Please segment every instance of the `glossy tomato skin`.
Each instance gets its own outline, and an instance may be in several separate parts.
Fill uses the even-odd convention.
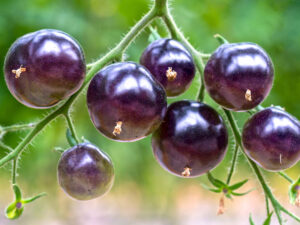
[[[89,86],[87,94],[87,103],[90,116],[93,123],[98,130],[107,137],[119,141],[134,141],[143,138],[154,131],[161,123],[167,107],[166,96],[165,92],[162,86],[150,75],[149,71],[142,66],[132,62],[122,62],[110,65],[99,71],[92,80]],[[119,132],[115,132],[116,124],[121,123]]]
[[[103,195],[108,192],[111,188],[114,180],[114,169],[111,161],[107,155],[101,151],[95,146],[91,144],[87,143],[81,143],[64,152],[61,157],[58,164],[58,180],[60,185],[67,194],[75,199],[80,200],[89,200]]]
[[[224,157],[227,148],[228,140],[228,134],[223,120],[214,109],[207,105],[199,102],[184,100],[171,104],[168,108],[164,121],[156,132],[152,135],[152,148],[155,157],[162,167],[172,174],[182,177],[197,177],[211,170],[219,164]],[[184,174],[185,168],[189,168],[191,174]]]
[[[242,140],[245,152],[249,157],[264,169],[272,171],[280,171],[291,167],[300,160],[300,124],[298,120],[286,112],[274,107],[269,107],[253,115],[246,123],[243,129]]]
[[[220,105],[228,109],[236,111],[243,111],[251,109],[260,104],[267,96],[272,88],[274,73],[273,65],[270,58],[264,50],[256,44],[250,43],[234,43],[232,44],[223,44],[215,51],[205,66],[204,75],[205,87],[212,98]]]
[[[185,47],[179,42],[175,40],[171,39],[160,39],[151,43],[145,50],[142,55],[140,59],[140,63],[146,67],[151,73],[164,87],[168,97],[181,95],[190,85],[195,75],[195,67],[193,59],[191,55]],[[172,79],[168,79],[167,74],[170,67],[172,72],[176,72],[176,78]]]
[[[62,100],[67,98],[79,90],[84,81],[86,69],[84,55],[80,45],[71,37],[67,34],[58,30],[44,29],[22,36],[12,44],[6,56],[4,70],[6,83],[11,93],[18,101],[27,106],[33,108],[48,108],[53,106]],[[16,71],[21,68],[25,70],[17,76]]]

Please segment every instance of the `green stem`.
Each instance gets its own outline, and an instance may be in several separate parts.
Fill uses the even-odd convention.
[[[268,217],[270,213],[269,202],[267,195],[265,193],[265,197],[266,207],[267,217]]]
[[[292,178],[291,178],[286,174],[283,172],[281,171],[276,174],[278,174],[285,179],[290,183],[293,183],[294,182]]]
[[[88,72],[84,83],[80,90],[68,99],[64,104],[60,106],[54,111],[37,123],[34,128],[19,144],[15,149],[1,159],[0,160],[0,167],[4,165],[8,162],[16,158],[33,139],[36,135],[42,131],[45,127],[47,125],[54,119],[59,116],[68,112],[70,107],[76,99],[88,84],[94,75],[100,69],[108,63],[121,56],[123,52],[138,35],[156,16],[157,9],[154,6],[135,26],[131,28],[131,29],[120,42],[120,43],[105,55],[94,63],[90,64],[90,68]]]
[[[11,162],[13,162],[12,165],[12,183],[13,185],[16,184],[16,179],[17,167],[18,157],[17,157]]]
[[[192,46],[181,32],[174,21],[174,20],[170,13],[168,9],[167,9],[165,13],[162,17],[162,18],[170,32],[172,37],[177,40],[183,43],[187,48],[192,55],[197,69],[199,71],[200,77],[200,86],[199,91],[197,95],[197,100],[201,102],[203,101],[204,97],[205,90],[204,83],[203,75],[204,69],[204,63],[202,57],[203,53],[200,53]]]
[[[239,145],[236,142],[234,152],[231,164],[231,166],[227,179],[226,183],[228,186],[230,182],[235,169],[236,162],[238,154]]]
[[[71,118],[70,113],[65,113],[64,115],[67,122],[69,128],[73,137],[78,145],[80,142],[77,135],[74,125]]]

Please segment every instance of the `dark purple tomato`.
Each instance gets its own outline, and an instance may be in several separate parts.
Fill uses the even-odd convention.
[[[283,170],[291,167],[300,160],[300,124],[298,120],[286,112],[274,107],[269,107],[253,115],[246,123],[243,129],[242,140],[245,152],[249,157],[251,159],[266,170],[275,171]]]
[[[155,157],[162,167],[171,173],[181,177],[194,177],[202,175],[215,167],[221,162],[224,157],[227,148],[228,140],[227,130],[221,117],[214,109],[207,105],[199,102],[183,100],[174,103],[169,106],[163,122],[157,131],[152,135],[152,147]]]
[[[176,96],[182,94],[190,85],[195,75],[195,68],[192,56],[184,46],[179,42],[175,40],[171,39],[160,39],[151,43],[145,50],[142,55],[140,59],[140,63],[146,67],[151,73],[164,87],[168,96]]]
[[[215,51],[207,63],[205,67],[204,75],[205,85],[206,88],[211,97],[220,105],[228,109],[236,111],[243,111],[251,109],[255,107],[265,99],[269,93],[272,87],[274,72],[273,65],[270,58],[264,50],[256,44],[250,43],[237,43],[233,44],[223,44]]]
[[[101,70],[95,75],[90,84],[87,93],[87,101],[89,113],[92,121],[97,129],[108,138],[120,141],[134,141],[142,138],[153,132],[160,124],[167,108],[166,95],[162,86],[150,75],[149,71],[142,66],[132,62],[123,62],[110,65]]]
[[[65,192],[72,197],[78,200],[89,200],[103,195],[111,189],[114,179],[114,169],[111,161],[107,155],[101,151],[95,146],[91,144],[87,143],[81,143],[64,152],[61,157],[58,164],[58,180],[60,185]]]
[[[67,34],[58,30],[44,29],[22,36],[13,43],[6,56],[4,68],[6,82],[9,89],[13,96],[20,102],[28,107],[37,108],[48,108],[77,92],[83,83],[85,76],[85,61],[83,52],[79,44],[71,37]]]

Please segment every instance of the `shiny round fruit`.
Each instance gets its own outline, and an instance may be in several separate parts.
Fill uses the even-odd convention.
[[[268,95],[272,87],[274,72],[273,65],[270,58],[264,50],[256,44],[250,43],[236,43],[234,44],[223,44],[215,51],[207,63],[205,67],[204,75],[205,85],[206,88],[211,97],[220,105],[228,109],[236,111],[242,111],[252,109],[261,103]]]
[[[195,75],[195,68],[192,56],[184,46],[179,42],[175,40],[171,39],[160,39],[151,43],[145,50],[142,55],[140,59],[140,63],[146,67],[151,73],[164,87],[168,96],[176,96],[182,94],[190,85]]]
[[[48,108],[77,92],[83,83],[85,76],[85,61],[82,49],[78,43],[71,37],[67,34],[57,30],[45,29],[25,35],[16,40],[10,48],[6,56],[4,68],[6,82],[9,89],[13,96],[20,102],[28,107],[37,108]]]
[[[74,198],[78,200],[89,200],[103,195],[110,190],[113,183],[114,177],[114,169],[111,161],[107,155],[99,150],[96,146],[88,143],[81,143],[64,152],[61,157],[58,164],[58,180],[60,185],[67,194]]]
[[[150,75],[149,71],[142,66],[132,62],[122,62],[113,64],[106,67],[97,73],[92,80],[89,86],[87,94],[87,101],[89,113],[92,121],[97,129],[108,138],[120,141],[134,141],[142,138],[153,132],[161,123],[167,107],[166,96],[165,92],[162,86]]]
[[[152,146],[155,157],[162,167],[171,173],[181,177],[194,177],[202,175],[217,166],[223,159],[227,148],[228,140],[227,130],[221,117],[214,109],[207,105],[199,102],[183,100],[183,101],[175,102],[168,107],[164,121],[159,128],[153,135],[152,140]]]
[[[245,152],[249,157],[251,159],[266,170],[275,171],[283,170],[291,167],[300,160],[300,124],[298,120],[286,112],[274,107],[269,107],[253,115],[246,123],[243,129],[242,140]]]

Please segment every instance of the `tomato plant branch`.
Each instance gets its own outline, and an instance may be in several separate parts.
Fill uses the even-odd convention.
[[[275,197],[272,192],[270,188],[265,181],[265,180],[260,170],[256,164],[250,159],[245,155],[249,163],[257,177],[263,189],[265,194],[269,199],[272,205],[276,215],[279,223],[283,225],[283,221],[281,215],[281,211],[285,213],[297,221],[300,222],[300,218],[290,212],[281,205]],[[228,120],[236,141],[237,143],[240,147],[243,153],[245,154],[243,148],[240,132],[239,133],[238,127],[234,118],[231,112],[225,109],[223,109]]]
[[[85,82],[82,86],[79,91],[72,96],[63,104],[59,106],[55,110],[45,117],[35,125],[32,131],[28,133],[26,137],[20,142],[16,148],[4,157],[0,159],[0,167],[4,165],[8,162],[16,158],[33,139],[39,133],[53,120],[57,117],[68,112],[73,103],[80,94],[84,89],[95,74],[104,66],[115,59],[121,56],[126,49],[130,44],[147,25],[156,17],[158,12],[160,12],[159,5],[155,4],[150,11],[138,22],[137,22],[118,44],[104,56],[95,62],[89,65],[89,70],[86,76]]]

